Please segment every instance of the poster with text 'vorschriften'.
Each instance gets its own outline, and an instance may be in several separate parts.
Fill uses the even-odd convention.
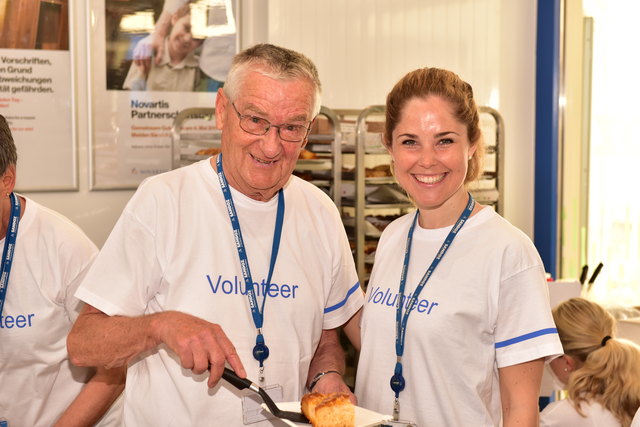
[[[6,118],[11,130],[18,154],[16,191],[43,191],[68,190],[77,188],[76,156],[75,135],[73,131],[73,98],[70,54],[68,50],[16,49],[0,48],[0,113]],[[7,46],[6,40],[2,39],[0,46]]]
[[[214,108],[217,91],[222,86],[234,55],[237,51],[237,26],[234,12],[236,8],[233,0],[212,0],[200,1],[180,0],[142,1],[90,0],[89,5],[89,43],[92,151],[92,189],[122,189],[135,188],[147,177],[168,171],[173,167],[173,151],[172,128],[177,114],[188,108]]]

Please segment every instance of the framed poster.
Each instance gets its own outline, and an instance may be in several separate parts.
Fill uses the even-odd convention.
[[[237,3],[232,0],[133,0],[124,2],[116,0],[90,0],[88,30],[92,151],[92,189],[134,189],[147,177],[170,170],[172,166],[172,144],[171,131],[174,120],[179,112],[187,108],[214,106],[217,89],[222,86],[233,57],[238,49]]]
[[[18,153],[16,191],[49,191],[77,189],[77,154],[75,136],[75,117],[72,57],[70,50],[69,11],[68,0],[0,0],[0,112],[9,123]]]

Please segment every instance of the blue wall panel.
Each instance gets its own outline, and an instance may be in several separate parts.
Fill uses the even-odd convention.
[[[547,271],[557,278],[558,251],[557,247],[558,235],[558,161],[559,145],[558,136],[559,110],[558,104],[560,73],[560,0],[538,0],[536,78],[536,124],[534,230],[534,242],[541,256]]]

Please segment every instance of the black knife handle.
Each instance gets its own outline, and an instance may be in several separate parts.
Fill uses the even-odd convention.
[[[601,261],[597,266],[594,272],[589,280],[589,283],[592,284],[594,283],[596,278],[599,274],[603,267],[603,263]]]
[[[252,383],[249,379],[244,378],[240,378],[234,371],[230,369],[225,367],[222,376],[223,380],[224,379],[240,390],[245,389],[251,387]]]
[[[581,284],[585,284],[587,279],[588,267],[588,265],[584,265],[582,268],[580,278],[580,282]]]

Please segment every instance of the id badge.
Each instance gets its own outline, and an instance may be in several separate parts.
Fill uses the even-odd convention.
[[[413,422],[400,420],[398,421],[386,421],[381,424],[380,423],[380,427],[417,427],[417,424]]]
[[[243,421],[244,425],[247,425],[270,419],[274,419],[275,417],[261,406],[263,402],[262,398],[256,393],[252,393],[242,398],[243,414]],[[272,386],[262,387],[274,402],[282,402],[283,398],[283,389],[281,385],[270,385]]]

